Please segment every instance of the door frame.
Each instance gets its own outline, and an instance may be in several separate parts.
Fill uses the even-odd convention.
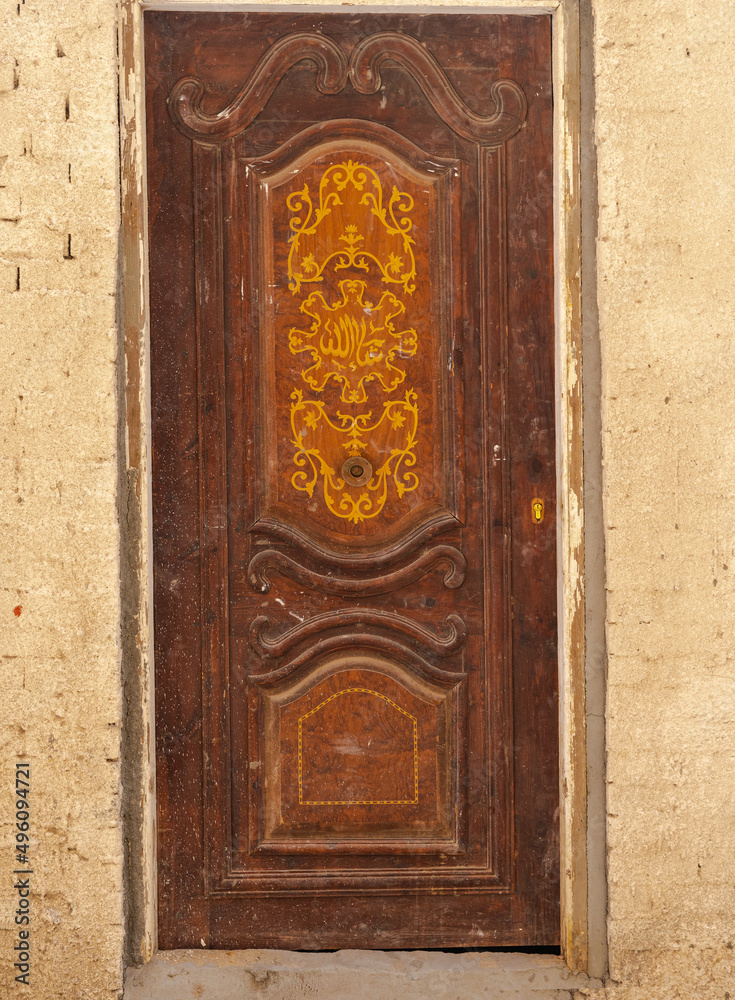
[[[554,94],[554,180],[558,550],[561,903],[562,953],[570,969],[601,977],[606,969],[606,934],[603,645],[604,593],[600,480],[599,352],[595,323],[593,79],[590,0],[507,0],[503,2],[446,7],[454,14],[551,14],[553,38],[552,75]],[[147,962],[155,952],[157,899],[153,642],[149,333],[143,39],[143,10],[250,11],[260,10],[345,12],[344,6],[325,3],[223,2],[219,0],[121,0],[119,20],[119,68],[121,199],[120,415],[120,492],[122,620],[123,750],[122,806],[125,849],[126,963]],[[440,13],[442,3],[367,4],[362,7],[367,17],[400,11]],[[582,421],[586,402],[586,434]],[[585,378],[581,381],[584,348]]]

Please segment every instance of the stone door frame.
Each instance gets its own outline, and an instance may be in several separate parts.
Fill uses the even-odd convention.
[[[553,38],[556,368],[557,378],[558,559],[560,734],[561,934],[563,956],[570,969],[596,977],[603,976],[607,965],[606,942],[604,734],[604,581],[601,496],[599,343],[597,338],[594,251],[596,206],[594,169],[592,31],[588,0],[519,0],[462,6],[438,3],[379,5],[367,2],[359,6],[379,22],[380,15],[397,11],[505,14],[551,14]],[[121,221],[120,404],[120,481],[123,719],[123,804],[125,856],[126,965],[147,962],[156,950],[155,763],[152,628],[152,571],[147,227],[142,18],[143,9],[234,11],[277,10],[285,13],[313,8],[345,12],[345,6],[314,3],[224,3],[219,0],[121,0],[119,22]]]

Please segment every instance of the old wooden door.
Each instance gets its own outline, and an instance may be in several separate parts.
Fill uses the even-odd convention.
[[[559,941],[551,166],[550,21],[547,17],[149,13],[145,15],[150,226],[156,697],[161,947],[419,948],[553,945]]]

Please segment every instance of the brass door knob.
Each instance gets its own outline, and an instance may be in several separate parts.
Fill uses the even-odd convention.
[[[347,459],[342,465],[341,474],[342,478],[347,486],[361,486],[369,482],[372,477],[372,465],[364,458],[360,456],[356,456]]]

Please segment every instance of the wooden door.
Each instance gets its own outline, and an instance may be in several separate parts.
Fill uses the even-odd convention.
[[[559,941],[550,42],[549,17],[352,15],[145,13],[150,231],[160,947],[419,948],[555,945]]]

